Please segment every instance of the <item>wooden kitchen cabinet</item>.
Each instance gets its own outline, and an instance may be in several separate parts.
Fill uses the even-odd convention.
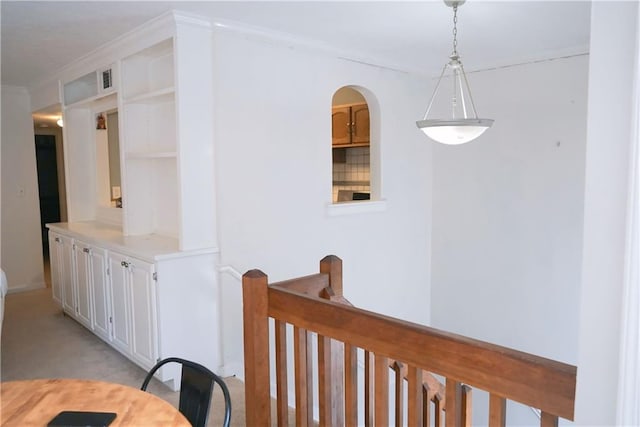
[[[366,103],[351,106],[352,127],[351,144],[369,144],[370,134],[370,121],[368,105]]]
[[[336,106],[332,108],[332,143],[333,147],[355,147],[368,146],[370,137],[370,121],[368,105],[365,102],[360,104],[353,104],[341,106]]]
[[[334,107],[332,110],[332,145],[342,145],[351,143],[351,111],[350,107]]]

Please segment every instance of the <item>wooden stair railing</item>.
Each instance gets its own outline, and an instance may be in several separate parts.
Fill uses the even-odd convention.
[[[270,425],[271,411],[269,354],[270,350],[269,318],[273,319],[276,393],[276,417],[278,426],[289,426],[289,387],[293,384],[296,426],[315,426],[313,414],[314,391],[317,395],[319,426],[374,426],[403,425],[406,410],[406,424],[412,426],[439,426],[454,427],[471,425],[471,386],[490,392],[488,426],[502,427],[506,425],[506,400],[510,399],[541,410],[541,427],[557,426],[559,417],[573,419],[576,373],[576,367],[540,357],[355,308],[344,299],[342,292],[342,264],[339,258],[330,255],[320,262],[320,273],[269,285],[267,276],[258,270],[248,271],[243,277],[246,419],[250,426]],[[288,349],[292,336],[294,373],[288,373]],[[364,376],[359,377],[359,357],[364,361]],[[432,376],[431,372],[446,378],[444,386]],[[314,367],[313,351],[315,343],[318,361]]]

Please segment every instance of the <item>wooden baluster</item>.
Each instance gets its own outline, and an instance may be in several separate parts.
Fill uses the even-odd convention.
[[[472,427],[472,388],[467,385],[462,385],[461,418],[461,425],[465,427]]]
[[[395,375],[395,394],[394,398],[395,408],[395,423],[396,427],[403,427],[404,392],[403,387],[404,380],[404,376],[402,370],[402,363],[395,360],[391,366],[394,371]]]
[[[323,336],[318,336],[318,368],[319,408],[319,427],[325,427],[335,425],[333,422],[332,391],[332,374],[333,370],[331,352],[331,339]]]
[[[305,329],[294,327],[294,345],[295,367],[295,378],[296,422],[296,426],[304,427],[313,425],[313,421],[312,406],[313,402],[311,352],[311,341],[308,333]],[[246,425],[253,425],[248,423]]]
[[[373,427],[374,423],[374,401],[373,403],[374,393],[373,368],[374,362],[373,363],[374,354],[366,350],[364,351],[365,357],[364,398],[365,399],[364,408],[365,427]]]
[[[243,295],[243,321],[244,343],[245,377],[245,397],[246,419],[247,425],[264,425],[266,419],[269,424],[271,419],[270,410],[271,401],[270,396],[269,361],[269,334],[268,311],[268,295],[267,276],[259,270],[251,270],[244,274],[242,279]]]
[[[444,413],[443,397],[437,393],[433,395],[434,411],[434,425],[437,427],[441,427],[445,418]]]
[[[275,319],[275,345],[277,393],[277,423],[279,427],[285,427],[289,425],[288,417],[289,413],[288,402],[287,348],[286,327],[286,323]]]
[[[389,358],[375,354],[375,369],[374,380],[375,384],[374,388],[375,394],[375,403],[374,416],[375,425],[379,427],[388,427],[389,423]]]
[[[332,413],[331,426],[339,426],[344,425],[345,416],[344,412],[345,402],[343,401],[344,391],[344,343],[334,340],[330,340],[332,364],[331,381],[331,397]]]
[[[323,366],[325,370],[319,373],[320,400],[320,424],[323,425],[323,418],[325,421],[325,425],[336,426],[344,425],[344,409],[345,403],[342,399],[344,395],[344,343],[324,337],[318,337],[319,365],[320,370]],[[340,297],[335,294],[332,288],[328,287],[322,290],[319,295],[321,298],[334,301]],[[332,271],[328,274],[336,275],[335,271]],[[332,279],[335,283],[337,278],[330,279],[330,286]],[[335,270],[335,265],[331,264],[329,265]],[[327,266],[321,263],[321,268]],[[325,257],[323,263],[327,262]]]
[[[558,427],[558,417],[554,415],[545,412],[541,412],[541,419],[540,426],[543,427]]]
[[[408,408],[407,412],[408,420],[408,425],[413,426],[422,426],[423,421],[422,414],[422,398],[423,394],[422,379],[422,370],[416,368],[415,366],[409,365],[407,371],[407,385],[408,393],[407,404]]]
[[[447,378],[446,381],[445,409],[446,413],[445,422],[446,427],[461,427],[461,419],[462,389],[460,382]]]
[[[490,395],[489,414],[489,427],[506,427],[506,399],[500,396],[492,394]]]
[[[357,348],[349,344],[345,343],[344,346],[344,368],[345,386],[344,390],[345,406],[345,426],[358,426],[358,377],[357,354]]]
[[[428,384],[424,383],[422,389],[422,394],[423,416],[423,427],[431,427],[431,412],[432,403],[431,405],[432,395],[430,391]],[[435,423],[436,427],[439,425]]]

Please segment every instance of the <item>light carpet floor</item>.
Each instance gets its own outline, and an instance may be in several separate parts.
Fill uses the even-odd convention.
[[[106,381],[123,384],[139,388],[144,379],[146,372],[123,356],[74,320],[62,314],[62,310],[52,301],[51,288],[34,291],[12,294],[6,297],[4,318],[0,345],[1,361],[0,380],[5,381],[42,378],[82,378]],[[245,426],[244,383],[235,378],[224,378],[231,394],[232,404],[231,426]],[[215,388],[208,426],[220,426],[224,407],[220,388]],[[147,390],[177,406],[179,392],[173,392],[165,385],[154,379]]]

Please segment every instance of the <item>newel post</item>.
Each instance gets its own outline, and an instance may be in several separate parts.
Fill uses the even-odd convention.
[[[271,419],[270,410],[269,345],[268,306],[268,278],[261,270],[250,270],[242,276],[243,300],[244,357],[245,373],[245,393],[246,423],[250,426],[255,426],[269,424]]]
[[[337,297],[343,297],[342,266],[342,260],[338,257],[334,255],[326,255],[320,262],[320,273],[328,274],[329,278],[329,285],[333,291],[333,295]]]

